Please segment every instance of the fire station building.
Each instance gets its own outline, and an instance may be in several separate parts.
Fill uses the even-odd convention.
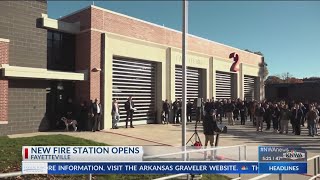
[[[47,5],[45,1],[0,1],[0,135],[49,130],[54,128],[55,123],[60,117],[67,98],[71,98],[78,104],[83,101],[89,102],[97,97],[103,104],[103,128],[108,129],[112,127],[111,110],[112,98],[118,98],[120,103],[121,119],[119,125],[125,121],[124,103],[131,94],[137,109],[134,114],[134,124],[159,123],[163,100],[167,99],[172,102],[177,98],[182,98],[182,59],[181,48],[182,36],[181,32],[128,16],[95,6],[90,6],[68,15],[59,19],[52,19],[47,16]],[[187,74],[187,99],[201,98],[230,99],[241,98],[261,100],[264,96],[260,64],[264,60],[261,56],[189,34],[188,39]]]

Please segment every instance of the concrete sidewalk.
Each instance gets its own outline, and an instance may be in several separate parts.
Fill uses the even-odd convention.
[[[122,128],[114,130],[110,130],[97,132],[51,132],[10,135],[10,138],[52,134],[63,134],[95,141],[112,145],[121,145],[166,146],[173,146],[177,147],[181,146],[181,125],[169,124],[170,125],[154,124],[150,124],[144,125],[135,126],[135,128]],[[272,131],[258,132],[255,129],[252,125],[252,122],[247,122],[247,125],[239,125],[239,121],[237,121],[235,126],[228,126],[228,134],[221,134],[219,142],[219,146],[230,146],[247,144],[247,160],[257,160],[257,150],[259,145],[284,145],[303,146],[308,152],[308,157],[311,157],[315,155],[320,155],[320,136],[311,137],[307,136],[307,129],[302,127],[302,133],[300,136],[296,136],[290,133],[286,135],[274,133]],[[225,157],[237,160],[238,158],[238,148],[234,148],[228,150],[218,151],[218,155],[222,155]],[[284,175],[283,179],[297,180],[310,178],[308,176],[296,175]],[[195,123],[189,123],[187,126],[187,140],[191,137],[194,132]],[[199,125],[198,132],[203,144],[204,138],[202,130],[202,125]],[[312,168],[313,162],[309,162],[310,166],[308,168],[308,174],[313,174],[313,170]],[[241,179],[249,179],[258,175],[244,175]],[[278,176],[273,175],[263,179],[278,179]],[[237,177],[237,175],[233,176],[228,175],[231,177]]]

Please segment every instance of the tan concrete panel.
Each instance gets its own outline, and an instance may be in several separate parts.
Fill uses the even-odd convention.
[[[214,71],[230,72],[230,68],[232,65],[233,63],[234,62],[228,59],[224,59],[215,57],[213,57],[213,65],[214,73],[216,72]]]
[[[127,57],[146,60],[154,61],[159,62],[165,62],[166,60],[166,48],[162,47],[149,43],[123,37],[111,35],[109,35],[109,46],[108,48],[110,52],[114,55],[122,56]]]
[[[243,74],[245,75],[257,77],[259,76],[259,67],[249,66],[251,65],[242,64]]]
[[[105,36],[104,41],[104,46],[105,48],[106,49],[102,50],[104,54],[104,58],[103,62],[104,72],[104,111],[106,113],[103,113],[104,118],[104,129],[108,129],[112,127],[112,118],[111,114],[112,102],[112,61],[113,57],[111,52],[109,49],[109,47],[110,45],[108,36],[105,34],[102,35]]]
[[[83,73],[62,72],[58,71],[52,71],[42,68],[32,68],[28,67],[12,66],[6,64],[2,64],[1,66],[3,70],[3,76],[8,77],[20,78],[47,79],[69,80],[85,80],[85,74]]]

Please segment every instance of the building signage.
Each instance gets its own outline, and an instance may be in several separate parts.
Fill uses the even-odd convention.
[[[240,61],[239,60],[239,55],[234,52],[230,54],[229,57],[231,59],[233,59],[234,63],[231,65],[230,70],[232,72],[238,72],[239,70]]]
[[[196,57],[190,57],[190,55],[187,59],[187,63],[191,65],[207,65],[208,63],[208,61],[203,61],[200,59]],[[177,64],[181,64],[182,62],[182,57],[181,55],[177,55],[176,58],[176,62]]]

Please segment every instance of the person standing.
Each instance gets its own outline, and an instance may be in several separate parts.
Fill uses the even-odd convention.
[[[255,111],[256,123],[256,131],[259,131],[259,127],[261,132],[262,132],[263,128],[263,119],[265,111],[265,110],[259,102]]]
[[[236,119],[239,120],[240,110],[240,104],[239,99],[233,102],[231,103],[233,103],[235,108],[233,112],[233,119],[236,120]]]
[[[253,126],[256,126],[256,115],[255,117],[257,105],[255,101],[253,101],[250,105],[250,114],[251,112],[250,121],[254,122],[253,123]]]
[[[224,116],[224,110],[223,105],[224,107],[223,101],[219,102],[218,101],[216,108],[217,106],[217,114],[219,118],[220,124],[222,124],[222,119]]]
[[[274,132],[278,132],[279,130],[279,124],[280,110],[278,106],[278,104],[274,104],[274,107],[272,109],[272,116],[273,126]]]
[[[112,109],[111,113],[112,117],[112,129],[118,129],[118,127],[117,123],[119,122],[120,118],[120,110],[119,105],[116,98],[115,100],[114,98],[112,105]]]
[[[133,114],[135,110],[134,102],[132,100],[132,96],[129,96],[129,97],[126,103],[125,102],[126,118],[126,129],[128,126],[128,122],[130,118],[130,128],[134,128],[132,121],[133,119]]]
[[[301,131],[301,122],[303,118],[303,114],[304,114],[302,109],[301,109],[299,104],[295,104],[295,106],[292,112],[292,126],[294,130],[292,131],[296,134],[294,135],[300,135]]]
[[[203,132],[205,136],[205,143],[204,145],[206,150],[209,141],[211,148],[213,148],[214,144],[214,131],[219,128],[218,127],[216,121],[216,111],[214,110],[209,111],[211,112],[206,113],[205,117],[204,115],[203,126]],[[205,150],[204,156],[205,160],[207,158],[207,154]],[[211,151],[211,155],[210,159],[213,159],[213,151]]]
[[[240,111],[241,121],[241,125],[245,125],[245,121],[246,121],[245,117],[246,117],[247,108],[245,104],[245,102],[241,102],[243,103],[240,105]]]
[[[163,106],[164,120],[163,118],[164,122],[162,122],[168,124],[169,120],[170,106],[170,105],[167,99],[166,99],[163,104]]]
[[[272,111],[270,106],[268,105],[270,104],[266,104],[265,107],[264,121],[266,122],[267,126],[266,130],[270,130],[271,125]]]
[[[235,109],[234,104],[232,104],[231,100],[228,100],[227,105],[226,103],[226,108],[225,110],[228,121],[228,125],[234,125],[233,112]]]
[[[178,108],[180,101],[179,103],[179,99],[177,99],[173,102],[172,106],[173,112],[173,120],[172,121],[174,125],[176,121],[176,120],[178,117],[177,118],[178,114]]]
[[[300,121],[301,126],[305,127],[304,126],[304,123],[306,112],[307,114],[306,110],[307,110],[303,103],[301,101],[299,104],[301,111],[302,109],[303,115],[301,119],[301,123]]]
[[[310,109],[308,113],[306,115],[307,124],[309,132],[309,136],[315,137],[314,136],[316,133],[316,122],[318,118],[318,113],[315,107],[313,106],[315,105],[310,105],[312,106],[308,109]]]
[[[285,131],[287,135],[288,133],[288,125],[290,120],[291,114],[291,113],[287,104],[285,104],[284,104],[282,109],[281,107],[280,115],[280,119],[281,127],[280,134],[283,134]]]
[[[93,119],[92,124],[92,130],[93,132],[98,131],[100,131],[100,123],[102,111],[101,103],[100,103],[98,98],[96,98],[94,102],[91,106],[91,115]]]

